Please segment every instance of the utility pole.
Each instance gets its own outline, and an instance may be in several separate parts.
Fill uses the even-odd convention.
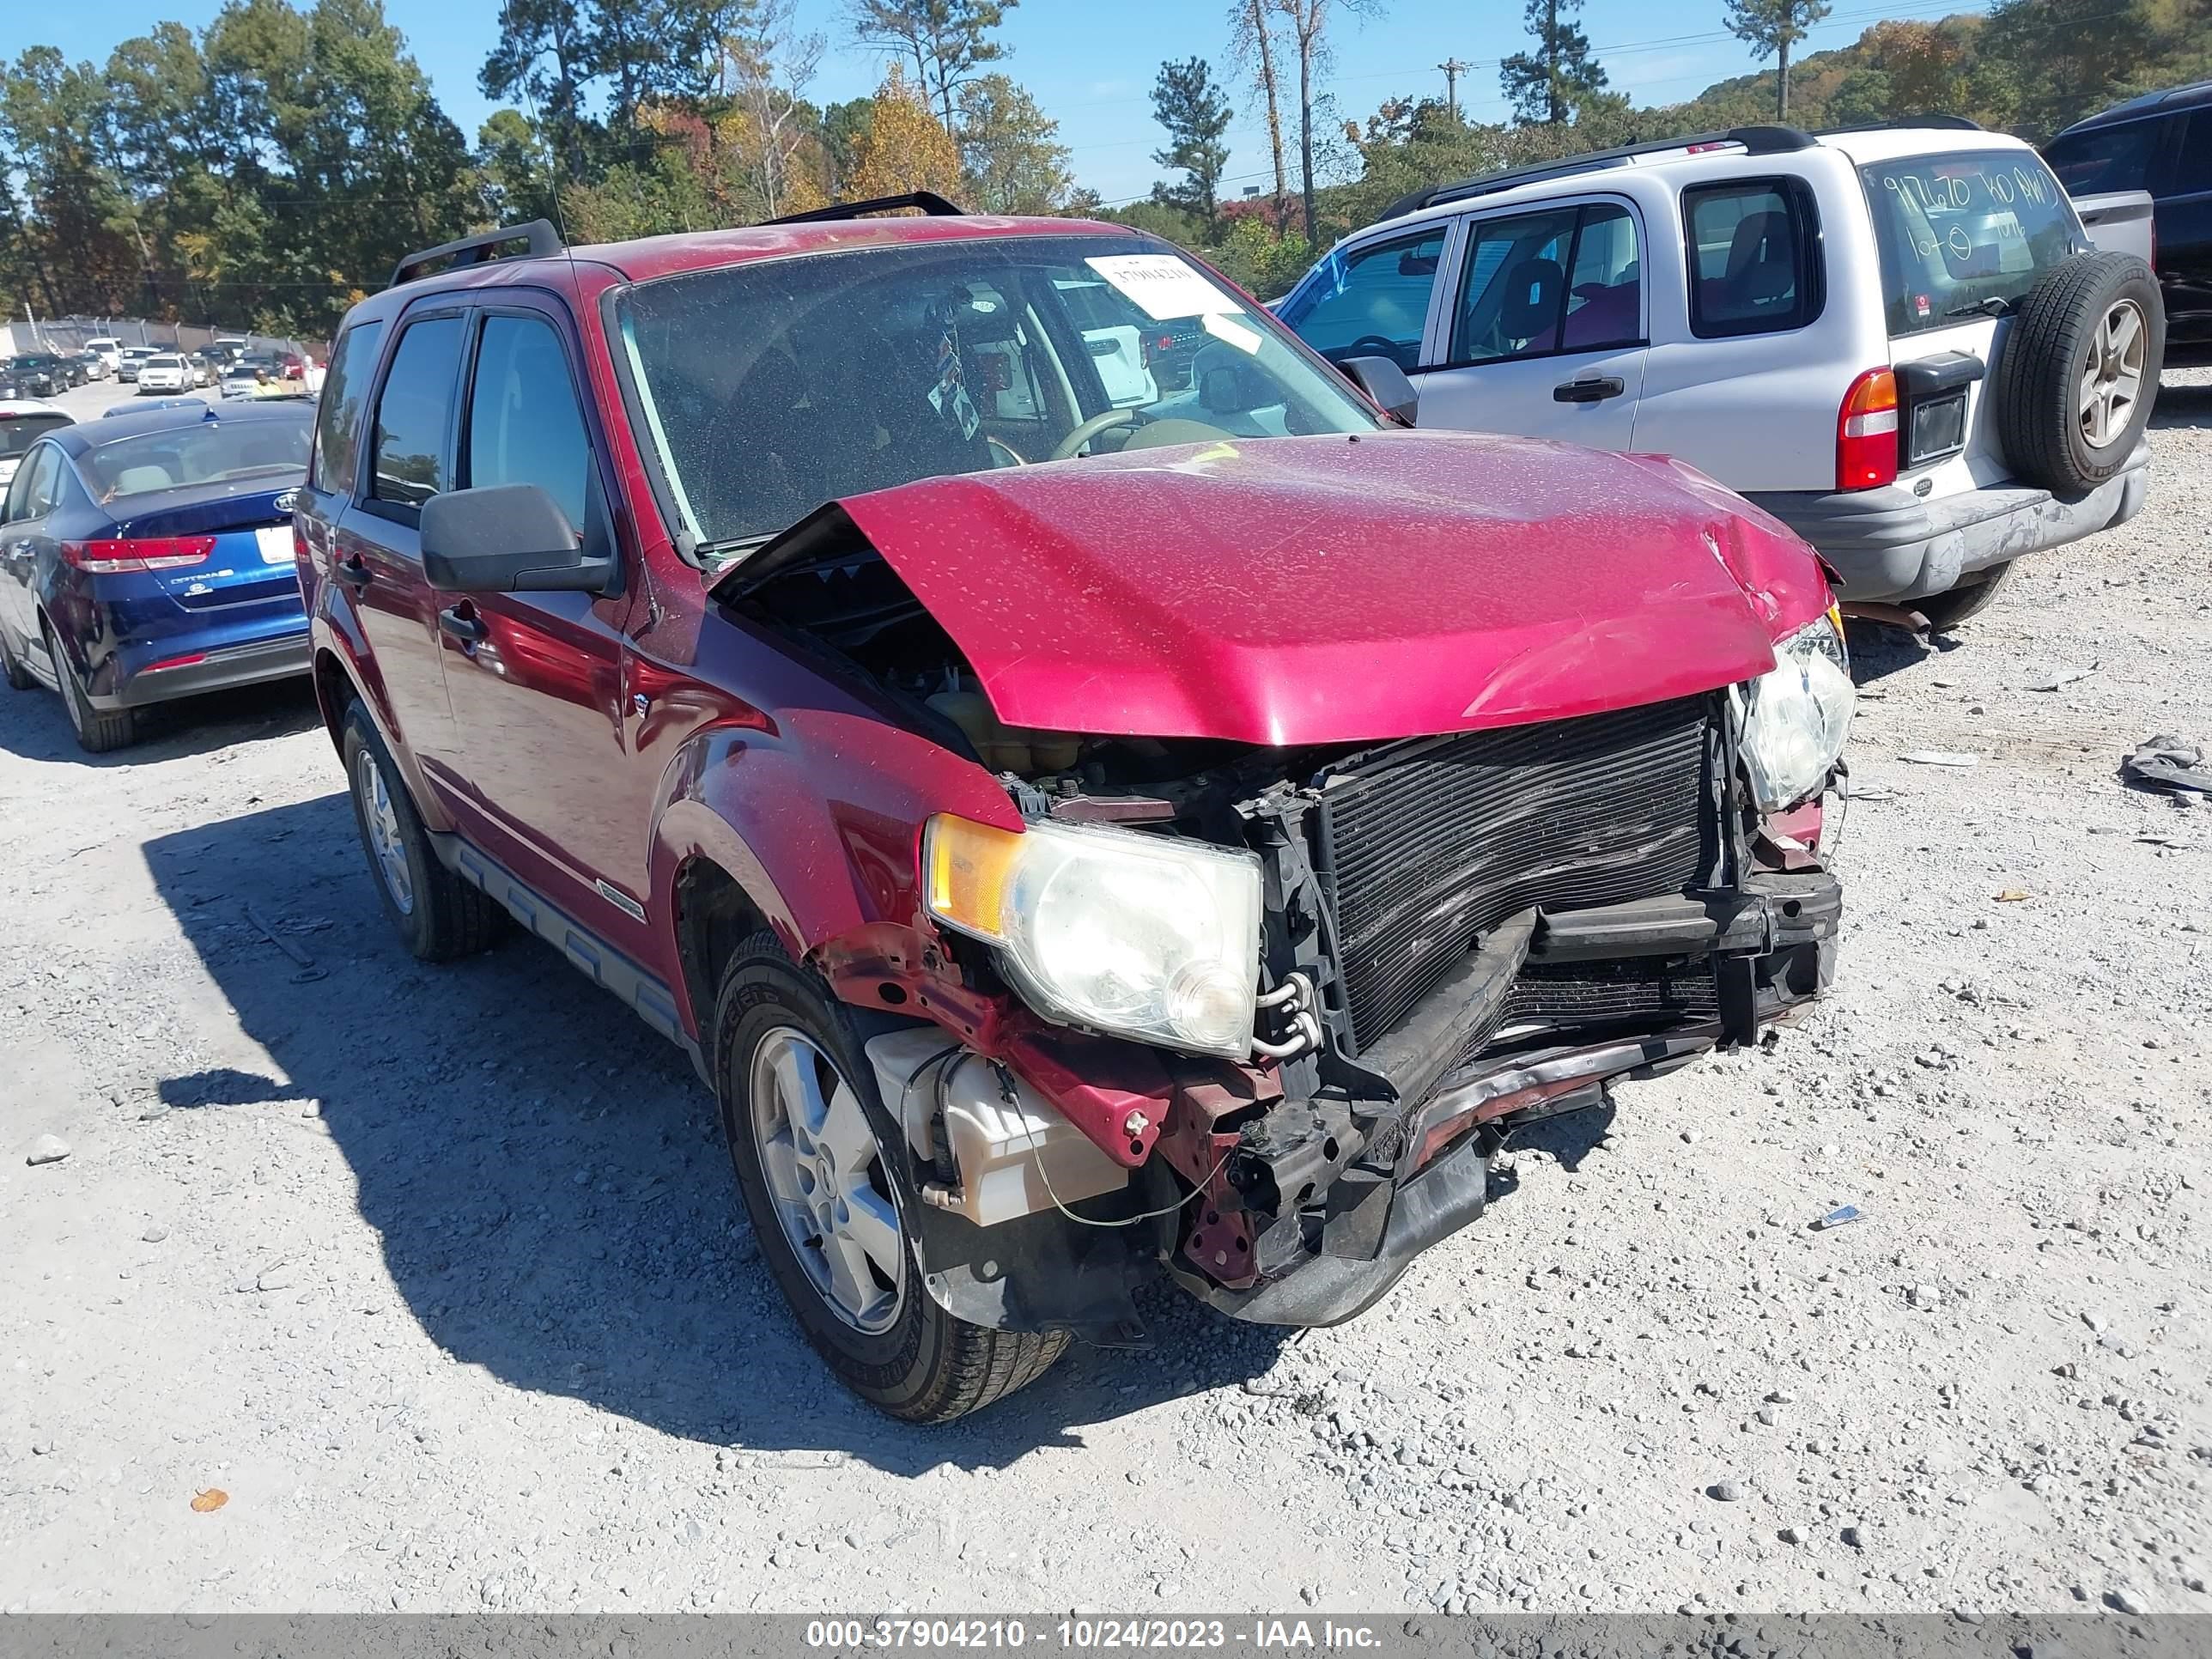
[[[1455,55],[1437,66],[1446,76],[1448,91],[1447,100],[1448,109],[1455,123],[1460,118],[1456,94],[1456,80],[1461,74],[1468,72],[1474,66],[1457,59]]]

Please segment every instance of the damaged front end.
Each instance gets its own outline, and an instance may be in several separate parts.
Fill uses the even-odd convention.
[[[1832,971],[1841,890],[1820,858],[1821,798],[1839,753],[1850,695],[1833,614],[1775,644],[1765,673],[1732,664],[1711,689],[1437,737],[1266,744],[1203,737],[1150,738],[1008,726],[954,639],[887,563],[845,526],[747,587],[743,607],[867,681],[903,720],[999,775],[1024,831],[933,817],[919,836],[915,925],[881,927],[825,950],[819,962],[848,1000],[927,1017],[867,1044],[887,1111],[905,1131],[915,1172],[912,1232],[930,1294],[964,1320],[1008,1328],[1067,1328],[1108,1344],[1139,1340],[1131,1287],[1158,1262],[1187,1290],[1237,1318],[1296,1327],[1338,1323],[1375,1303],[1416,1255],[1482,1212],[1492,1157],[1517,1125],[1603,1103],[1613,1084],[1663,1074],[1711,1049],[1747,1046],[1821,994]]]

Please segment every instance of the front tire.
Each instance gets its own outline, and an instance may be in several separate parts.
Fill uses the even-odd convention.
[[[88,753],[107,753],[127,746],[137,739],[136,713],[129,708],[110,711],[96,710],[76,675],[50,623],[45,631],[46,647],[58,682],[72,730],[79,746]]]
[[[774,934],[760,933],[740,945],[725,974],[714,1014],[713,1073],[737,1181],[762,1254],[808,1341],[842,1383],[890,1415],[912,1423],[943,1424],[994,1402],[1039,1377],[1066,1348],[1067,1334],[1004,1332],[970,1324],[941,1308],[923,1286],[904,1219],[914,1200],[905,1139],[883,1104],[852,1013],[785,954]]]
[[[426,962],[443,962],[481,952],[498,939],[505,915],[488,896],[450,872],[438,858],[389,752],[357,699],[349,704],[343,724],[342,749],[358,830],[374,883],[388,918],[411,955]]]

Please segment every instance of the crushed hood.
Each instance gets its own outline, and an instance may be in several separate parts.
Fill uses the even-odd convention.
[[[1678,462],[1491,434],[1412,433],[1210,442],[932,479],[843,499],[726,574],[715,592],[734,599],[793,565],[842,514],[890,564],[957,643],[1000,717],[1012,725],[1106,735],[1210,738],[1275,745],[1365,742],[1567,717],[1705,691],[1771,669],[1774,640],[1821,613],[1829,597],[1814,556],[1777,522]]]

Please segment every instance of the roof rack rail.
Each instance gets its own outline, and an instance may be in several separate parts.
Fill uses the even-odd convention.
[[[1922,114],[1820,129],[1817,136],[1838,136],[1859,132],[1922,128],[1979,131],[1984,130],[1979,123],[1965,116],[1941,113]]]
[[[1812,146],[1815,138],[1796,128],[1770,125],[1748,125],[1644,142],[1504,169],[1411,192],[1391,204],[1380,216],[1385,221],[1443,203],[1473,198],[1533,182],[1625,165],[1635,158],[1692,148],[1735,143],[1753,155],[1794,151]]]
[[[839,221],[905,208],[918,209],[926,216],[965,216],[964,210],[943,196],[931,191],[918,191],[857,201],[834,204],[823,208],[781,216],[760,222],[771,225]]]
[[[423,274],[424,268],[441,259],[453,257],[457,265],[484,262],[495,257],[494,250],[514,242],[526,240],[527,257],[542,257],[563,252],[564,244],[557,228],[550,220],[543,219],[482,233],[409,254],[398,264],[391,286],[399,286]]]

